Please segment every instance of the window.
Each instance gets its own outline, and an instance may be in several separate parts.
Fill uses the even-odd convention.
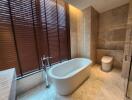
[[[51,60],[51,63],[56,63],[70,58],[69,37],[69,32],[68,17],[67,4],[62,0],[1,0],[0,3],[0,56],[0,68],[1,70],[13,67],[16,67],[18,76],[19,75],[23,75],[33,71],[36,70],[40,69],[41,64],[40,59],[43,55],[50,56],[54,58]]]

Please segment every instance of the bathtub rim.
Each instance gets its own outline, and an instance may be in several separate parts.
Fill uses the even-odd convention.
[[[91,60],[87,58],[75,58],[70,60],[69,60],[62,63],[61,63],[54,65],[53,66],[53,67],[49,69],[48,73],[51,78],[59,80],[66,79],[73,77],[75,75],[80,72],[87,67],[91,66],[92,64],[92,60]],[[75,60],[76,59],[84,59],[89,61],[89,64],[82,66],[83,67],[77,70],[73,72],[75,73],[71,73],[70,75],[68,75],[62,77],[56,76],[53,74],[52,73],[53,69],[61,65],[69,62],[70,61]]]

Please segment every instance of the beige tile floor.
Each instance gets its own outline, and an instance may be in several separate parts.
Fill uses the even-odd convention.
[[[94,65],[91,70],[91,74],[88,80],[85,81],[74,93],[69,96],[61,96],[55,92],[55,89],[53,84],[49,87],[51,88],[46,89],[44,84],[42,84],[33,89],[26,92],[27,93],[22,94],[16,98],[18,99],[16,100],[124,100],[124,94],[125,86],[124,81],[121,77],[121,71],[116,69],[114,69],[110,72],[107,73],[100,70],[100,66],[98,65]]]
[[[129,81],[128,89],[127,94],[128,97],[131,98],[132,98],[132,81]]]

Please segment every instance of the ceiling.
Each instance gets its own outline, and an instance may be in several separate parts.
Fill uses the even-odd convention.
[[[128,0],[64,0],[71,4],[80,9],[82,9],[86,8],[90,6],[93,6],[97,11],[101,13],[106,11],[120,6],[128,3],[130,1]]]

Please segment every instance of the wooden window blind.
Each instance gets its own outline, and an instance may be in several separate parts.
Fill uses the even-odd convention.
[[[66,4],[63,0],[0,0],[0,70],[7,69],[12,67],[16,67],[18,76],[19,75],[23,75],[38,69],[40,68],[40,62],[41,64],[40,58],[44,55],[53,57],[51,63],[56,63],[69,58],[70,51],[69,40],[69,32],[67,27],[68,19]]]
[[[8,0],[0,0],[0,70],[8,69],[9,68],[16,67],[18,76],[20,73],[20,69],[19,71],[17,60],[17,56],[16,52],[14,39],[12,31],[12,27],[10,13],[9,4]]]
[[[49,56],[53,57],[52,59],[52,63],[55,63],[60,61],[59,48],[60,48],[59,45],[59,38],[58,34],[59,36],[58,32],[57,23],[58,25],[57,18],[57,11],[56,4],[56,0],[45,0],[45,11],[46,15],[45,13],[46,17],[47,29],[48,34],[49,48]]]
[[[43,41],[42,40],[41,32],[42,34],[41,27],[40,13],[39,5],[39,1],[37,0],[31,0],[32,12],[33,19],[34,33],[36,41],[36,45],[38,54],[38,61],[40,66],[38,67],[40,68],[41,65],[40,64],[41,64],[41,60],[40,60],[42,56],[43,51],[44,51],[41,45],[42,45]]]
[[[69,53],[67,52],[70,52],[69,49],[68,43],[69,44],[68,40],[68,36],[67,25],[66,20],[67,22],[66,16],[67,18],[66,13],[66,3],[62,0],[41,0],[41,4],[40,2],[41,8],[40,6],[41,10],[41,13],[42,27],[43,30],[47,30],[45,32],[49,35],[47,35],[49,50],[48,48],[49,52],[49,54],[52,58],[53,56],[52,63],[55,63],[59,61],[68,59],[69,57]]]
[[[66,22],[66,2],[65,4],[64,0],[57,0],[58,15],[58,22],[59,26],[58,24],[59,29],[59,33],[60,47],[60,56],[61,60],[65,60],[68,59],[68,51],[69,53],[68,44],[68,34],[67,29],[66,25],[67,27]]]
[[[69,49],[68,48],[68,43],[67,45],[68,41],[67,36],[66,32],[67,34],[66,28],[62,27],[59,27],[59,32],[60,36],[59,34],[60,42],[60,56],[61,60],[67,60],[69,58],[68,53]]]
[[[57,0],[58,14],[58,22],[60,27],[65,27],[66,25],[66,2],[65,4],[64,0]]]
[[[16,39],[18,49],[18,53],[22,70],[22,73],[26,73],[34,70],[40,68],[38,67],[39,65],[39,59],[37,53],[37,48],[35,38],[33,19],[32,10],[33,10],[32,7],[32,0],[10,0],[11,8],[11,10],[13,21]]]
[[[40,37],[41,51],[41,58],[43,55],[48,56],[49,56],[49,44],[48,46],[49,42],[48,39],[47,26],[45,12],[45,2],[42,1],[44,0],[40,0],[39,4],[40,6],[40,21],[41,27],[40,25],[41,29],[41,32],[39,36]]]

